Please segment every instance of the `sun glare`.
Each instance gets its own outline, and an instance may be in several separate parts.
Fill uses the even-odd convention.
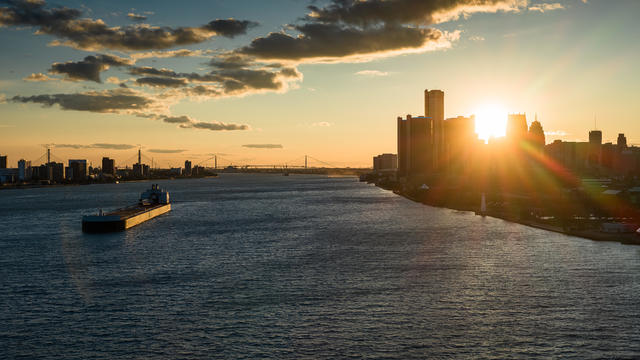
[[[502,137],[506,135],[507,113],[502,106],[495,105],[486,105],[479,108],[475,113],[475,129],[479,138],[487,141],[492,137]]]

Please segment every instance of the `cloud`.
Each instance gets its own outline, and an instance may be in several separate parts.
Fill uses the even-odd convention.
[[[440,47],[450,47],[449,43],[440,30],[394,25],[365,29],[353,27],[346,27],[334,24],[309,23],[293,27],[301,34],[296,36],[287,34],[283,32],[271,33],[265,37],[256,38],[247,46],[240,48],[235,52],[263,59],[298,61],[318,61],[345,60],[350,57],[358,59],[358,55],[388,55],[393,52],[425,51]]]
[[[232,37],[239,35],[245,34],[248,29],[254,27],[258,25],[258,23],[250,21],[245,20],[225,19],[220,19],[209,22],[208,24],[201,27],[203,29],[210,30],[221,36]]]
[[[32,73],[32,74],[24,78],[23,79],[23,80],[28,81],[38,82],[53,81],[59,80],[61,79],[49,77],[48,75],[41,73]]]
[[[478,41],[484,41],[485,39],[484,37],[480,36],[471,36],[470,35],[469,40],[474,41],[480,42]]]
[[[136,60],[150,58],[170,58],[193,57],[202,57],[207,55],[211,53],[211,50],[199,50],[177,49],[179,50],[159,51],[154,51],[135,53],[129,54],[130,58]]]
[[[430,25],[459,18],[461,16],[467,16],[474,13],[491,13],[501,11],[518,11],[527,4],[527,0],[370,0],[366,1],[354,0],[332,0],[329,5],[323,8],[315,6],[309,6],[311,12],[306,18],[311,21],[325,23],[342,23],[364,27],[372,26],[382,23],[389,25],[399,24]]]
[[[147,85],[155,87],[160,87],[165,88],[169,87],[173,88],[186,86],[188,80],[184,79],[179,79],[159,77],[145,77],[136,79],[136,83],[140,85]]]
[[[144,94],[127,89],[112,89],[114,90],[92,91],[82,93],[66,94],[60,94],[25,96],[14,96],[10,101],[21,103],[38,103],[48,107],[58,104],[62,110],[70,110],[85,111],[103,113],[109,113],[143,111],[151,108],[155,103],[154,99],[148,97]]]
[[[182,153],[186,151],[188,151],[184,149],[148,149],[150,150],[146,150],[151,153],[170,154]]]
[[[107,70],[111,66],[131,66],[135,61],[111,55],[97,55],[95,56],[86,56],[83,60],[76,62],[69,61],[62,63],[54,63],[49,70],[50,73],[67,75],[65,76],[71,80],[86,80],[101,83],[100,72]]]
[[[389,74],[388,72],[384,72],[376,70],[363,70],[355,73],[355,75],[364,76],[375,77],[379,77],[388,76]]]
[[[54,147],[59,148],[85,149],[101,149],[122,150],[126,150],[136,148],[136,145],[121,144],[97,143],[93,144],[86,145],[78,144],[53,144]]]
[[[275,68],[244,68],[244,62],[239,66],[225,66],[205,74],[191,73],[178,73],[172,70],[163,68],[159,69],[151,67],[130,67],[129,72],[133,75],[147,75],[135,81],[140,84],[163,87],[186,87],[179,92],[164,95],[183,96],[214,97],[225,96],[240,96],[263,91],[284,91],[288,89],[291,83],[302,79],[302,75],[296,68],[286,67],[281,69]],[[209,83],[209,85],[198,85],[191,87],[187,87],[187,83]]]
[[[228,123],[216,122],[208,122],[198,121],[193,119],[188,116],[160,116],[159,118],[163,121],[167,123],[175,124],[179,124],[179,128],[187,128],[202,129],[214,131],[223,131],[246,130],[250,130],[250,125]]]
[[[128,13],[127,16],[128,16],[130,20],[135,21],[143,21],[147,20],[147,16],[143,15],[141,15],[133,13]]]
[[[323,121],[324,122],[316,122],[311,124],[311,126],[316,127],[328,127],[332,126],[332,123],[327,122]]]
[[[7,6],[0,8],[0,25],[11,26],[29,26],[37,28],[37,34],[48,34],[65,40],[61,41],[55,40],[50,44],[55,45],[63,45],[85,50],[109,49],[122,51],[160,49],[164,49],[176,46],[193,44],[202,42],[216,36],[234,37],[245,33],[249,27],[255,26],[255,23],[246,20],[224,19],[214,20],[200,27],[157,27],[143,24],[115,27],[110,27],[99,19],[79,18],[82,14],[80,10],[64,7],[48,8],[43,0],[3,0]]]
[[[530,11],[537,11],[543,13],[547,11],[551,11],[556,10],[565,9],[564,5],[563,5],[559,3],[542,3],[540,4],[534,4],[527,9]]]
[[[242,145],[242,147],[250,148],[263,149],[281,149],[284,147],[280,144],[245,144],[247,145]]]

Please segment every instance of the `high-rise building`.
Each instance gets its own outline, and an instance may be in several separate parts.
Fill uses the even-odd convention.
[[[18,177],[19,181],[30,181],[32,176],[31,161],[27,161],[23,159],[22,159],[18,161]]]
[[[543,128],[541,124],[537,119],[532,122],[529,128],[529,140],[531,144],[537,149],[541,151],[544,149],[546,139]]]
[[[507,139],[511,141],[518,142],[522,141],[526,139],[528,133],[528,129],[526,117],[526,114],[509,114],[508,116],[506,130],[506,135]]]
[[[7,157],[5,154],[4,156],[0,156],[0,169],[4,169],[7,168]]]
[[[186,176],[191,176],[192,169],[192,165],[191,161],[187,160],[185,161],[184,174]]]
[[[406,119],[398,118],[398,170],[400,176],[415,175],[424,175],[431,171],[433,167],[433,122],[431,118],[422,116],[420,117],[413,117],[408,114]]]
[[[625,150],[627,147],[627,139],[624,133],[619,133],[617,140],[617,146],[619,151]]]
[[[445,153],[444,102],[444,92],[440,90],[430,90],[425,89],[424,94],[424,101],[425,111],[424,116],[432,119],[432,160],[431,168],[432,167],[437,169],[444,161]]]
[[[471,148],[477,143],[477,135],[475,131],[475,116],[470,117],[458,116],[459,117],[446,119],[444,122],[445,146],[444,163],[449,171],[460,171],[470,164],[469,158],[471,154]]]
[[[398,160],[398,156],[395,154],[386,153],[373,157],[373,167],[374,171],[392,171],[397,170]]]
[[[102,162],[102,174],[105,175],[115,176],[115,160],[107,157],[103,157]]]
[[[74,181],[82,181],[86,180],[88,175],[87,170],[87,161],[83,159],[81,160],[70,160],[68,161],[68,165],[72,172],[70,179]],[[69,179],[68,175],[66,179]]]
[[[589,144],[588,159],[587,157],[588,164],[592,166],[601,164],[602,152],[602,131],[598,130],[593,130],[589,132]]]

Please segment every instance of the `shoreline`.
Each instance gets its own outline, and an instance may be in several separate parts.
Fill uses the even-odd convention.
[[[439,205],[426,203],[405,193],[393,191],[376,185],[381,188],[392,192],[407,199],[421,204],[438,208],[450,209],[452,210],[473,212],[477,216],[486,216],[522,225],[571,236],[594,241],[618,242],[624,245],[640,245],[640,237],[634,233],[605,233],[595,229],[587,230],[566,230],[559,226],[528,220],[518,218],[514,216],[510,216],[494,211],[488,211],[481,215],[478,209],[471,209],[467,207],[456,207],[444,205]]]

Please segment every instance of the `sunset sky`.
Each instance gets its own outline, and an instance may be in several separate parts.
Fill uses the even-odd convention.
[[[510,112],[525,112],[530,123],[536,112],[547,134],[547,140],[585,140],[596,119],[605,141],[613,141],[623,131],[631,144],[640,142],[640,72],[638,64],[640,57],[640,0],[568,0],[558,1],[494,0],[430,0],[308,1],[299,0],[157,1],[0,1],[0,154],[9,156],[9,167],[15,167],[18,159],[37,160],[49,143],[57,161],[83,157],[97,165],[102,156],[114,157],[117,165],[130,165],[138,147],[161,167],[177,166],[190,158],[196,165],[216,152],[222,159],[239,164],[279,164],[299,159],[305,154],[337,166],[370,166],[372,155],[396,151],[396,116],[423,115],[423,89],[442,89],[445,93],[445,117],[468,116],[487,106],[496,106]]]

